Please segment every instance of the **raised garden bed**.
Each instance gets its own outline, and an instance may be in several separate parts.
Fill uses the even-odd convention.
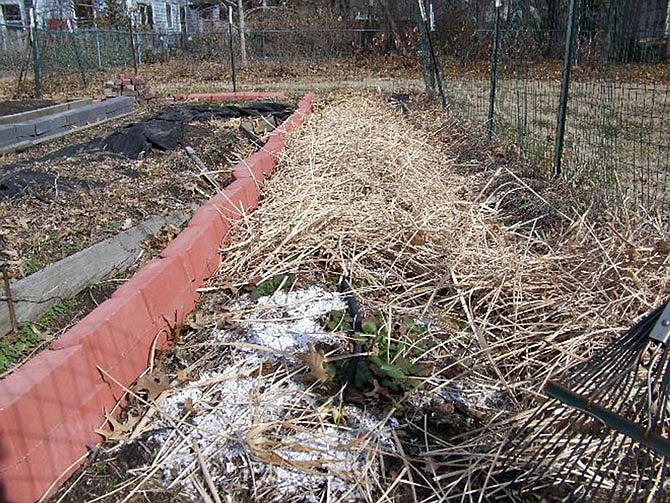
[[[26,283],[14,296],[14,302],[25,301],[46,311],[50,306],[66,301],[77,292],[44,291],[45,282],[29,282],[28,277],[64,258],[83,251],[96,243],[130,231],[138,225],[160,216],[172,219],[163,231],[164,237],[156,239],[130,262],[137,262],[133,267],[113,268],[118,285],[138,265],[158,255],[169,237],[175,235],[192,210],[230,182],[234,164],[251,154],[259,146],[250,140],[249,132],[242,129],[243,116],[256,113],[258,109],[231,109],[220,104],[204,105],[186,105],[182,104],[149,113],[132,129],[118,122],[21,153],[6,154],[0,181],[0,250],[10,280]],[[4,351],[0,347],[0,375],[31,354],[37,341],[41,347],[67,326],[49,320],[48,326],[38,317],[27,318],[19,316],[20,325],[35,325],[3,339]],[[92,264],[89,270],[71,271],[65,268],[64,275],[83,274],[68,283],[93,283],[103,279]],[[7,304],[3,301],[0,308],[0,328],[5,334],[10,320]],[[288,114],[271,102],[268,110],[275,110],[279,122]],[[145,126],[154,144],[142,136],[139,126]],[[186,215],[178,221],[171,217],[178,213]],[[39,291],[31,291],[31,284],[39,285]],[[264,135],[259,131],[260,142]]]
[[[95,428],[105,416],[104,411],[118,407],[119,391],[132,383],[151,360],[157,348],[174,341],[175,329],[193,308],[198,295],[198,288],[214,271],[219,262],[218,251],[222,241],[228,237],[236,220],[256,206],[259,196],[259,183],[274,170],[277,158],[284,144],[284,135],[302,123],[304,117],[311,109],[312,97],[306,96],[301,100],[297,111],[275,131],[271,132],[262,152],[254,154],[236,164],[233,170],[234,183],[221,190],[212,178],[208,183],[217,185],[217,194],[200,206],[184,231],[180,233],[158,257],[145,266],[107,300],[41,353],[5,380],[0,390],[0,427],[4,442],[0,454],[0,490],[7,501],[22,501],[34,499],[44,492],[50,493],[81,460],[87,446],[99,440]]]
[[[0,117],[0,153],[27,148],[70,133],[75,130],[90,127],[95,124],[131,114],[133,110],[134,99],[130,97],[116,97],[93,103],[88,99],[83,99],[36,109],[6,116]]]
[[[277,175],[266,184],[259,208],[245,220],[235,238],[224,248],[225,260],[199,300],[194,317],[177,331],[173,349],[156,352],[146,375],[125,390],[128,404],[119,418],[110,419],[103,431],[108,441],[89,455],[86,466],[67,483],[52,501],[288,501],[459,501],[470,496],[525,501],[545,494],[558,475],[549,473],[542,487],[506,488],[518,461],[500,446],[535,406],[541,384],[554,369],[581,360],[613,338],[668,290],[667,250],[653,244],[666,236],[651,222],[630,223],[624,238],[613,232],[608,214],[570,213],[581,204],[567,186],[513,171],[504,151],[473,143],[455,123],[411,100],[409,117],[373,96],[335,95],[288,145]],[[359,329],[346,313],[346,296],[338,291],[341,277],[349,278],[364,317]],[[347,376],[348,362],[358,361],[352,381]],[[561,489],[579,491],[578,479]],[[612,288],[621,279],[630,289]]]

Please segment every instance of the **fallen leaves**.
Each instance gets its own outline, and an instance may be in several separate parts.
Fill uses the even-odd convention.
[[[129,414],[127,415],[124,423],[117,421],[112,414],[105,413],[106,422],[110,425],[111,430],[107,430],[100,428],[95,430],[95,432],[102,436],[105,441],[114,440],[125,440],[140,420],[140,416],[137,416]]]
[[[135,394],[146,393],[147,395],[146,401],[153,401],[164,391],[171,387],[169,377],[160,371],[153,374],[146,374],[138,379],[132,390]]]
[[[308,344],[308,352],[297,356],[309,369],[308,377],[312,378],[312,379],[321,383],[326,383],[332,377],[330,368],[327,366],[325,357],[323,351],[317,348],[312,344]]]

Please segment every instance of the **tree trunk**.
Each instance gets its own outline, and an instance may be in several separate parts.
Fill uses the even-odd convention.
[[[240,49],[240,67],[246,67],[248,62],[247,60],[246,41],[246,35],[245,14],[243,0],[238,0],[239,22]]]
[[[390,28],[393,40],[394,49],[400,47],[402,39],[399,32],[397,24],[394,18],[391,10],[389,6],[388,0],[380,0],[380,3],[384,11],[384,13]]]
[[[559,0],[547,0],[547,15],[544,21],[544,30],[547,35],[547,44],[544,50],[544,56],[547,58],[555,58],[560,56],[561,42],[563,38],[559,30],[559,24],[557,21],[559,13],[558,8]]]

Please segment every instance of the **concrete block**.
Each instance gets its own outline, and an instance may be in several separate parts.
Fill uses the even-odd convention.
[[[77,111],[77,118],[79,125],[85,125],[91,123],[97,122],[99,119],[99,114],[96,110],[92,109],[81,109]]]
[[[12,124],[7,125],[0,125],[0,146],[5,146],[10,145],[17,142],[16,138],[17,138],[15,126]]]
[[[55,132],[68,125],[68,121],[69,117],[67,112],[62,112],[37,119],[34,121],[36,133],[38,136],[55,134]]]
[[[24,122],[22,123],[15,123],[14,126],[16,130],[16,134],[17,138],[24,137],[34,137],[36,134],[35,122]]]

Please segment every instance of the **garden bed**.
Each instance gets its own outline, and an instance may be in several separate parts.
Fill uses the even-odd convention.
[[[463,133],[462,126],[411,97],[408,116],[379,97],[351,93],[331,95],[312,119],[288,143],[277,174],[266,184],[258,211],[247,217],[233,241],[223,250],[225,260],[207,288],[190,323],[177,331],[175,349],[158,352],[148,374],[127,390],[128,404],[119,420],[109,420],[106,443],[92,452],[85,465],[52,501],[225,501],[460,501],[473,495],[514,498],[505,485],[510,476],[505,453],[498,451],[505,436],[535,406],[540,387],[551,371],[588,357],[655,304],[669,288],[667,230],[638,214],[615,215],[585,206],[567,186],[514,168],[504,145],[485,146]],[[366,321],[356,335],[339,285],[347,277]],[[357,342],[361,346],[353,381],[345,369]],[[521,488],[529,498],[536,488]]]
[[[134,118],[146,121],[155,115],[158,120],[143,122],[155,136],[152,143],[137,144],[138,132],[128,128],[120,121],[97,127],[24,152],[3,155],[3,172],[0,176],[0,251],[10,279],[16,280],[27,277],[43,268],[105,239],[113,237],[155,217],[173,215],[177,212],[189,212],[231,182],[233,165],[258,148],[242,130],[238,110],[215,105],[174,106],[168,110],[137,113]],[[118,271],[114,279],[117,286],[139,265],[156,256],[180,229],[170,224],[145,245],[139,261],[128,271]],[[67,324],[58,323],[51,317],[47,326],[39,321],[31,331],[39,334],[40,346],[77,319],[67,317]],[[32,353],[34,345],[19,343],[18,351],[10,336],[2,341],[11,356],[4,363],[0,372]],[[75,305],[69,310],[86,314],[82,306]],[[163,124],[177,129],[161,131],[157,126]],[[139,152],[122,151],[127,146],[140,148]],[[288,113],[281,112],[278,117],[282,120]],[[192,148],[191,155],[186,152],[185,145]],[[169,116],[175,121],[161,119]],[[61,297],[61,303],[69,300]]]

